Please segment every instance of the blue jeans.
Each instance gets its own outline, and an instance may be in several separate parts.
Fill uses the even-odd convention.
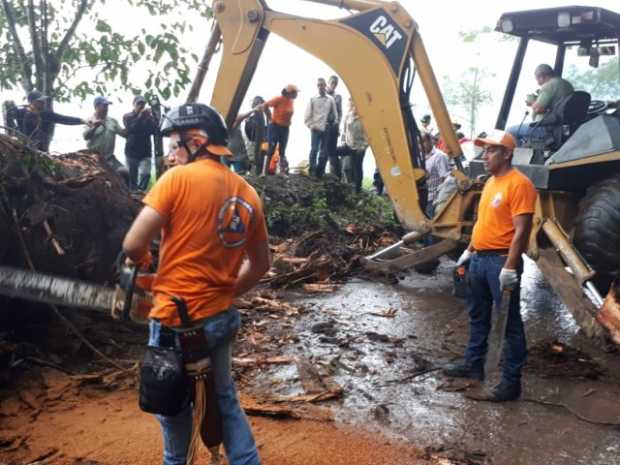
[[[311,148],[309,156],[309,164],[310,174],[321,178],[325,173],[325,169],[328,158],[327,148],[328,136],[327,131],[322,131],[311,129]],[[318,156],[318,162],[317,159],[317,154]]]
[[[466,363],[476,370],[483,370],[487,347],[487,341],[491,325],[492,311],[498,311],[501,299],[501,293],[499,281],[499,275],[507,257],[498,255],[483,256],[477,253],[472,256],[469,267],[469,274],[471,295],[469,304],[470,335],[465,354]],[[521,371],[527,356],[526,340],[520,312],[520,283],[512,292],[509,304],[509,312],[506,329],[502,357],[502,381],[511,384],[519,384],[521,379]],[[523,270],[519,269],[519,275]]]
[[[151,175],[151,158],[146,158],[138,159],[126,156],[126,162],[129,172],[129,181],[131,190],[139,190],[143,192],[147,190]]]
[[[231,374],[231,348],[233,339],[240,325],[240,316],[236,309],[232,308],[227,311],[205,320],[203,326],[209,346],[216,394],[222,420],[223,440],[229,465],[261,465],[252,433],[245,414],[240,406]],[[163,465],[185,465],[192,429],[192,410],[191,405],[175,416],[156,415],[162,430],[164,449]],[[161,324],[153,319],[150,324],[149,346],[160,346]],[[180,348],[177,336],[174,344]]]
[[[428,199],[425,211],[426,214],[429,219],[432,219],[434,215],[434,211],[435,209],[433,204],[433,200]],[[427,246],[433,245],[436,241],[434,237],[430,234],[427,234],[424,239],[424,245]]]
[[[266,165],[268,169],[272,157],[275,152],[276,146],[278,147],[280,159],[280,166],[281,172],[288,173],[288,162],[285,155],[289,137],[290,128],[286,126],[280,126],[274,123],[271,123],[268,128],[268,138],[269,146],[266,158]]]
[[[233,170],[237,174],[241,175],[245,175],[248,171],[248,159],[235,160],[231,160],[227,157],[221,157],[224,164]]]
[[[517,125],[509,127],[506,131],[510,133],[515,139],[518,147],[524,146],[524,145],[533,141],[543,141],[552,136],[547,127],[540,126],[531,128],[529,124],[525,123],[522,125]]]

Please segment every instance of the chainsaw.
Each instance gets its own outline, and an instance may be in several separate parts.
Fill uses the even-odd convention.
[[[136,267],[125,264],[124,257],[120,256],[117,260],[116,282],[113,288],[101,285],[63,277],[16,268],[0,266],[0,295],[37,302],[63,306],[87,309],[111,314],[113,318],[125,321],[131,320],[146,325],[148,315],[152,306],[152,283],[155,275],[151,273],[139,272]]]

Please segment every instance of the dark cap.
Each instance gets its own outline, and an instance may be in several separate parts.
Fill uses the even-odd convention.
[[[431,119],[431,115],[427,114],[426,114],[422,117],[421,122],[426,123],[430,123]]]
[[[28,102],[31,103],[37,101],[44,101],[48,99],[49,97],[41,93],[40,91],[36,90],[32,90],[32,91],[28,93],[27,98]]]
[[[146,100],[144,96],[140,95],[138,95],[134,97],[133,102],[134,105],[140,103],[146,104]]]
[[[101,96],[97,96],[94,100],[94,106],[96,107],[102,105],[109,105],[113,103],[110,101],[105,97]]]

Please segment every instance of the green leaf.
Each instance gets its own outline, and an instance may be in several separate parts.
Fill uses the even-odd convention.
[[[88,98],[95,93],[110,93],[116,90],[134,89],[146,71],[145,88],[135,90],[157,93],[164,98],[180,95],[191,81],[187,61],[197,62],[200,58],[180,45],[185,40],[184,33],[204,26],[203,16],[212,15],[211,11],[202,0],[126,0],[120,13],[128,18],[135,18],[136,31],[129,34],[117,28],[116,22],[107,19],[112,2],[105,0],[92,0],[86,13],[81,19],[76,32],[62,56],[50,92],[58,99]],[[6,26],[6,21],[0,9],[0,90],[20,88],[23,81],[40,82],[42,78],[34,67],[32,56],[32,47],[27,33],[28,3],[24,0],[8,0],[14,9],[17,25],[28,59],[24,66],[15,54],[14,45]],[[34,15],[40,26],[47,29],[50,47],[54,51],[76,17],[77,2],[48,1],[48,24],[41,24],[43,20],[37,10]],[[145,14],[152,15],[157,23],[141,21]],[[199,13],[190,17],[180,13],[188,11]],[[34,2],[37,8],[41,2]]]
[[[112,31],[112,29],[110,25],[106,22],[102,20],[98,20],[94,29],[100,32],[104,32],[108,33]]]

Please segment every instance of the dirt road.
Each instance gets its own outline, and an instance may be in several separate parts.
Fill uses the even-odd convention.
[[[436,276],[408,275],[396,285],[378,280],[354,280],[326,297],[293,292],[287,300],[308,305],[310,309],[295,319],[292,329],[297,336],[281,347],[282,355],[304,361],[332,378],[344,389],[342,398],[319,404],[333,412],[320,421],[250,417],[264,463],[268,465],[450,464],[539,465],[620,465],[618,425],[620,421],[620,356],[605,353],[580,336],[571,318],[546,287],[532,266],[524,276],[523,311],[530,350],[523,400],[500,405],[469,401],[462,395],[468,385],[443,378],[437,368],[461,354],[467,337],[467,317],[464,303],[450,295],[449,268],[444,263]],[[117,465],[160,464],[161,456],[158,427],[154,419],[138,410],[133,376],[102,383],[87,378],[70,380],[65,374],[48,369],[22,382],[17,390],[0,393],[0,464]],[[299,394],[304,389],[299,363],[263,366],[259,375],[240,379],[244,396],[264,397],[266,393],[285,396]],[[289,324],[270,319],[273,326]],[[201,463],[208,463],[205,450]],[[331,415],[336,421],[323,421]]]
[[[153,417],[139,411],[134,389],[106,393],[86,387],[80,390],[70,389],[56,402],[34,389],[19,398],[3,402],[2,436],[0,444],[4,444],[0,458],[0,463],[13,464],[47,463],[57,465],[153,465],[161,462],[161,442],[158,424]],[[251,423],[264,465],[291,465],[314,464],[320,465],[369,464],[411,464],[426,463],[418,459],[420,452],[407,443],[380,437],[348,428],[340,428],[333,423],[301,420],[273,420],[251,416]],[[203,448],[198,463],[208,463],[209,453]],[[56,375],[57,382],[62,383],[62,378]]]

